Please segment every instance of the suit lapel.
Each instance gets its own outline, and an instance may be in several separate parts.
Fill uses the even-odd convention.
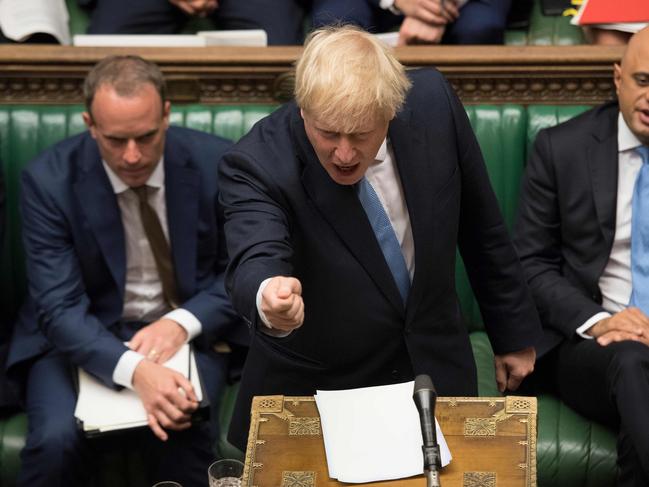
[[[124,295],[126,264],[125,249],[125,239],[121,216],[116,197],[101,161],[101,157],[95,142],[88,133],[80,149],[83,154],[79,157],[82,175],[75,185],[75,191],[79,207],[84,214],[99,246],[122,299]]]
[[[165,186],[168,228],[172,256],[174,264],[176,283],[180,297],[187,296],[193,294],[196,272],[197,231],[199,211],[200,187],[200,177],[197,171],[188,166],[187,154],[182,151],[182,146],[174,137],[170,130],[167,136],[164,161],[165,167]]]
[[[607,247],[609,248],[613,241],[615,232],[617,200],[618,168],[617,123],[617,110],[612,110],[607,114],[608,118],[607,123],[601,124],[595,129],[592,140],[587,149],[587,158],[592,179],[594,200],[598,218]]]
[[[428,200],[429,195],[425,191],[421,191],[417,181],[431,180],[432,176],[426,172],[433,166],[421,160],[425,155],[418,148],[425,147],[422,127],[413,126],[410,122],[410,110],[406,108],[390,123],[389,136],[395,159],[395,163],[399,173],[411,223],[414,245],[415,271],[407,303],[407,320],[414,315],[415,310],[422,297],[425,281],[433,275],[434,263],[432,259],[433,233],[432,216],[428,210],[431,206]]]
[[[355,187],[340,185],[334,182],[320,163],[306,135],[301,118],[297,110],[293,113],[292,130],[296,146],[296,153],[303,165],[302,182],[305,190],[323,218],[327,221],[385,296],[399,312],[404,313],[404,306],[397,287],[369,222],[356,194]]]

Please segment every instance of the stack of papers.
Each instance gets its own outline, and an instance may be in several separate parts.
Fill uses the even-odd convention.
[[[102,433],[115,430],[147,426],[147,414],[136,392],[130,389],[125,388],[118,391],[108,387],[93,376],[79,368],[78,372],[79,392],[74,416],[83,424],[83,430],[88,434]],[[199,401],[203,398],[198,370],[196,366],[195,358],[188,344],[184,344],[177,353],[163,365],[177,371],[189,378]]]
[[[267,45],[267,35],[265,31],[260,29],[251,29],[247,30],[209,31],[201,31],[194,35],[175,34],[171,35],[143,35],[139,34],[109,35],[74,35],[73,40],[73,45],[78,46],[104,47],[108,46],[131,47],[194,47],[217,46],[236,46],[263,47]]]
[[[412,397],[414,381],[399,384],[338,391],[317,391],[315,398],[321,419],[329,476],[342,482],[361,483],[404,478],[423,474],[422,437],[419,416]],[[452,457],[439,426],[435,420],[443,467],[449,463]]]

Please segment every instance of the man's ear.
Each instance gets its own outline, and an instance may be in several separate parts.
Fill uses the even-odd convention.
[[[171,104],[170,101],[165,101],[163,107],[163,121],[165,129],[165,130],[169,127],[170,119]]]
[[[621,85],[622,77],[622,69],[620,64],[619,63],[615,63],[613,69],[614,73],[614,82],[616,87],[616,91],[619,96],[620,83]]]
[[[86,111],[85,110],[82,114],[83,121],[90,132],[93,138],[96,138],[94,122],[90,113]]]

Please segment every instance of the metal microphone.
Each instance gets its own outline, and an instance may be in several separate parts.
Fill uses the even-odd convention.
[[[424,464],[424,470],[427,481],[427,487],[441,487],[439,476],[439,472],[441,468],[441,460],[439,447],[437,440],[434,416],[437,395],[431,379],[428,375],[423,374],[416,377],[414,383],[414,388],[413,399],[419,413],[423,442],[422,448]]]

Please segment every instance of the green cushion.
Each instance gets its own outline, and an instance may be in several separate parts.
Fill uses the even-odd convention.
[[[513,221],[518,198],[518,189],[525,158],[525,140],[527,117],[525,108],[518,105],[477,105],[466,107],[467,114],[482,150],[493,188],[501,208],[505,222],[510,227]],[[471,330],[483,329],[479,308],[473,295],[463,262],[458,257],[456,267],[456,287],[464,316]]]
[[[528,108],[528,121],[526,139],[527,148],[525,152],[529,153],[538,133],[541,129],[556,125],[568,120],[592,107],[585,105],[564,106],[548,105],[530,105]]]
[[[530,20],[530,24],[527,35],[527,45],[568,45],[583,44],[585,41],[582,31],[579,27],[570,24],[570,17],[558,16],[546,16],[542,13],[539,1],[536,1],[533,7]]]
[[[25,434],[27,430],[27,419],[25,414],[18,414],[0,421],[0,485],[3,487],[9,487],[14,485],[18,472],[20,464],[18,458],[19,453],[25,442]]]
[[[610,487],[615,485],[616,473],[616,445],[614,433],[598,424],[586,420],[552,396],[542,394],[538,399],[539,420],[537,446],[537,463],[538,481],[540,486],[573,486]]]

